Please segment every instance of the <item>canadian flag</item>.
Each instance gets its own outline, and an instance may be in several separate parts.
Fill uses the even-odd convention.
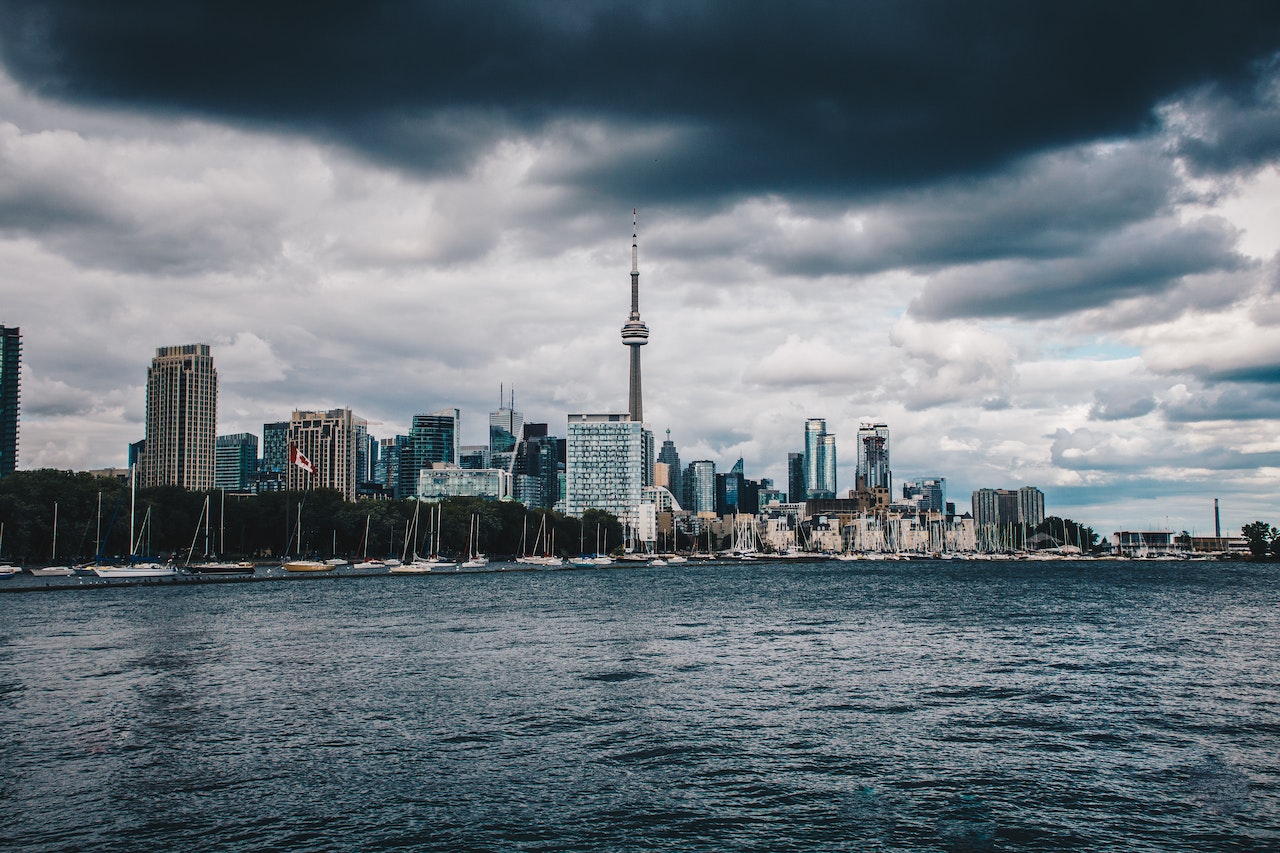
[[[289,450],[289,461],[311,474],[316,475],[316,466],[294,445],[290,445]]]

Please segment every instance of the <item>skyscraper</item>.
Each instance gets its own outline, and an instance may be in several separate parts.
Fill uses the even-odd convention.
[[[540,434],[531,435],[527,432],[522,444],[522,452],[516,468],[526,480],[522,481],[521,492],[515,497],[527,506],[550,508],[560,499],[559,488],[559,438],[546,435],[545,424]]]
[[[807,500],[835,498],[837,488],[835,435],[826,433],[826,421],[821,418],[809,418],[805,424],[804,482]]]
[[[18,421],[20,390],[20,374],[21,338],[19,328],[0,325],[0,478],[16,471],[18,444]]]
[[[788,473],[788,483],[787,500],[793,503],[799,503],[807,500],[807,493],[805,485],[805,475],[804,454],[799,452],[788,453],[787,469]]]
[[[668,489],[679,502],[682,496],[680,459],[676,448],[670,437],[670,428],[666,432],[666,437],[658,454],[658,462],[668,465]]]
[[[288,440],[289,420],[284,422],[263,423],[262,461],[261,470],[283,473],[288,460]]]
[[[858,456],[856,474],[856,487],[861,490],[869,490],[882,487],[886,489],[891,489],[889,429],[885,423],[861,423],[858,432]]]
[[[418,472],[436,463],[459,464],[459,433],[460,411],[456,409],[447,409],[427,414],[414,415],[407,442],[400,454],[396,497],[400,498],[413,496],[418,484]]]
[[[489,449],[491,454],[509,452],[514,450],[523,433],[523,414],[514,410],[514,389],[511,390],[510,406],[504,406],[503,389],[500,385],[499,409],[489,414]]]
[[[941,512],[945,510],[946,504],[946,479],[941,477],[921,478],[906,481],[903,485],[902,495],[904,500],[915,504],[919,510],[933,512]]]
[[[286,465],[287,489],[300,492],[313,488],[327,488],[341,492],[348,501],[355,501],[357,433],[354,424],[357,420],[348,407],[324,411],[294,411],[289,424],[288,443],[299,450],[316,468],[314,476],[293,463]]]
[[[643,425],[626,414],[569,414],[568,419],[565,509],[567,515],[580,517],[586,509],[602,509],[633,525],[637,520],[643,489]]]
[[[716,513],[716,474],[714,462],[709,460],[699,460],[689,463],[683,475],[683,507],[695,515],[701,513]]]
[[[196,490],[212,489],[215,481],[215,449],[217,409],[217,375],[208,344],[191,344],[157,348],[147,375],[146,430],[141,482],[146,487],[169,485]]]
[[[1044,520],[1044,494],[1035,486],[1025,486],[1018,489],[1018,520],[1022,523],[1032,527],[1039,526]]]
[[[239,491],[247,490],[257,469],[258,457],[258,437],[251,433],[240,433],[216,437],[215,446],[215,486],[220,489]]]
[[[972,507],[975,525],[980,528],[987,526],[1003,526],[1019,524],[1035,527],[1044,521],[1044,495],[1037,487],[1025,486],[1016,490],[983,488],[975,491],[972,496]]]
[[[636,232],[635,212],[633,209],[633,232],[631,286],[631,309],[627,323],[622,328],[622,343],[630,349],[629,393],[629,416],[632,421],[643,422],[640,347],[647,344],[649,335],[647,325],[642,322],[639,310],[639,291],[638,246]]]

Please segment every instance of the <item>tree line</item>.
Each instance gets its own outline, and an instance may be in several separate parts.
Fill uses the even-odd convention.
[[[402,557],[407,547],[425,554],[430,506],[411,499],[347,502],[338,491],[276,492],[248,495],[187,490],[175,487],[141,488],[131,496],[127,482],[87,474],[46,469],[16,472],[0,480],[0,559],[29,565],[53,562],[55,504],[57,517],[57,563],[125,559],[129,554],[198,559],[207,554],[228,558],[262,559],[301,554],[323,557]],[[587,553],[595,553],[597,540],[612,550],[623,546],[623,525],[611,513],[588,509],[580,520],[549,510],[527,509],[517,502],[498,502],[475,498],[452,498],[442,502],[439,542],[442,556],[466,555],[473,514],[478,521],[480,550],[496,558],[532,551],[540,529],[544,532],[539,551],[554,549],[561,556],[578,554],[580,541]],[[131,504],[136,547],[129,548]]]
[[[1256,521],[1242,526],[1242,534],[1248,543],[1252,556],[1258,559],[1265,559],[1269,555],[1276,558],[1280,558],[1280,531],[1269,523],[1262,521]]]

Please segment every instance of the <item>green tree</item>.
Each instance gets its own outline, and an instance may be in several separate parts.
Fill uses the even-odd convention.
[[[1265,521],[1256,521],[1242,526],[1242,534],[1248,542],[1250,550],[1253,556],[1259,558],[1265,557],[1277,537],[1277,530]]]

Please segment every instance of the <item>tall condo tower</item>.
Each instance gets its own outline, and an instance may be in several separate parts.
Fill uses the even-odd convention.
[[[140,478],[143,487],[170,486],[198,490],[212,489],[215,485],[215,454],[217,391],[217,376],[209,346],[205,343],[158,347],[147,374],[146,415],[146,441]]]
[[[648,327],[641,319],[639,309],[639,284],[637,232],[636,225],[636,212],[633,208],[633,230],[631,288],[631,309],[627,323],[623,327],[621,333],[623,344],[630,348],[629,399],[629,414],[632,421],[643,422],[640,347],[647,344],[649,335]]]
[[[16,471],[18,443],[18,414],[19,410],[21,337],[19,328],[0,325],[0,478]]]

